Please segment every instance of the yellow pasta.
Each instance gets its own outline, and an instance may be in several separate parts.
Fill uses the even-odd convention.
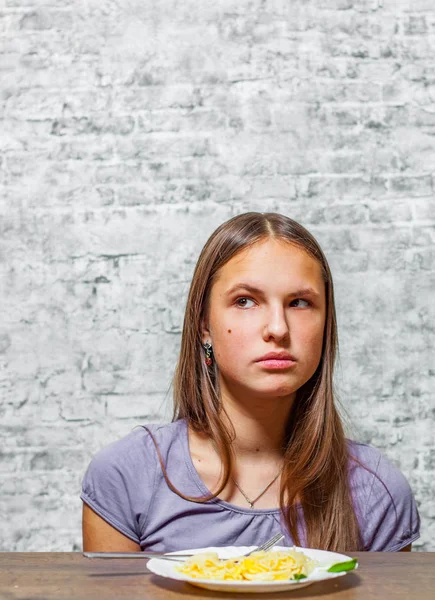
[[[256,552],[247,557],[239,557],[228,559],[219,559],[218,554],[213,552],[201,553],[187,559],[177,570],[184,574],[196,579],[208,579],[220,581],[224,580],[239,581],[275,581],[304,578],[310,574],[317,564],[302,553],[294,550],[278,551]]]

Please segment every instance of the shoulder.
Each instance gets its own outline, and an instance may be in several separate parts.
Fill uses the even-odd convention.
[[[137,427],[124,437],[109,444],[97,452],[91,460],[90,467],[95,469],[118,468],[123,470],[125,469],[145,466],[147,462],[155,463],[156,450],[153,438],[163,450],[172,444],[170,443],[180,436],[180,422],[166,424],[147,424]]]
[[[96,513],[121,532],[138,543],[143,537],[149,509],[153,497],[158,464],[158,455],[153,436],[162,452],[164,459],[174,439],[178,438],[181,428],[180,424],[172,423],[167,425],[153,424],[138,427],[122,438],[108,445],[94,455],[83,478],[81,497]]]
[[[162,424],[146,424],[141,426],[140,428],[143,434],[148,438],[154,439],[163,448],[167,449],[174,443],[178,442],[185,432],[187,424],[184,418],[170,423]]]
[[[381,452],[377,449],[366,444],[361,443],[349,440],[349,446],[351,481],[356,480],[365,484],[370,483],[374,486],[375,490],[370,491],[384,490],[384,493],[390,494],[394,497],[398,498],[405,495],[413,494],[407,480],[401,471]]]
[[[364,549],[368,550],[379,551],[387,550],[392,551],[399,550],[419,537],[419,527],[420,521],[415,500],[409,483],[399,468],[380,451],[368,445],[349,440],[348,444],[350,459],[349,469],[350,485],[354,504],[360,524],[364,540]]]

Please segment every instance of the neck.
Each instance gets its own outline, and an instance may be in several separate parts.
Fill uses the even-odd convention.
[[[232,445],[238,461],[253,460],[277,459],[283,457],[286,426],[294,400],[295,394],[289,396],[267,397],[252,397],[241,399],[230,393],[225,387],[221,385],[222,400],[225,411],[224,420],[229,420],[235,432],[235,438]]]

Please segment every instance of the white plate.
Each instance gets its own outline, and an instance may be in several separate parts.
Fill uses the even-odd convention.
[[[153,558],[147,562],[147,568],[154,573],[161,576],[190,583],[196,586],[210,590],[236,593],[247,592],[258,592],[265,593],[300,589],[315,582],[331,579],[345,575],[347,572],[335,573],[329,573],[318,567],[305,579],[301,581],[290,580],[286,581],[259,582],[247,581],[215,581],[203,579],[194,579],[177,571],[175,567],[182,562]],[[310,558],[314,559],[324,566],[352,560],[349,556],[333,552],[313,549],[295,547],[294,549],[300,551]],[[255,547],[245,547],[227,546],[229,547],[210,547],[173,552],[167,554],[194,554],[204,552],[217,552],[219,557],[225,559],[235,557],[248,552]],[[293,549],[280,546],[275,546],[273,550]]]

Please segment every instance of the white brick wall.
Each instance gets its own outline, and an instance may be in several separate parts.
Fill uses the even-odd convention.
[[[435,4],[432,0],[348,0],[160,1],[4,0],[0,9],[0,297],[1,315],[0,330],[0,550],[69,550],[81,548],[79,484],[89,460],[99,448],[129,432],[136,423],[167,419],[171,411],[169,386],[178,351],[185,298],[196,257],[209,234],[225,219],[246,210],[280,211],[302,222],[318,237],[330,261],[336,281],[341,353],[337,382],[341,400],[352,421],[352,435],[383,450],[406,474],[415,492],[423,521],[419,549],[435,551],[434,334]]]

